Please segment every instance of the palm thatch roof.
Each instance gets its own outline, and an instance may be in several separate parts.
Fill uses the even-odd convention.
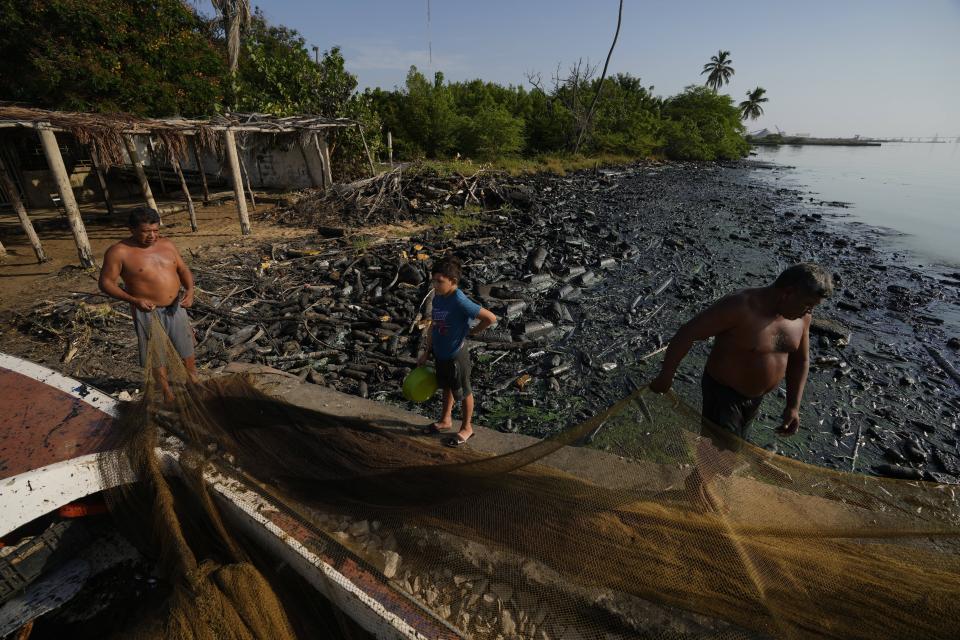
[[[228,129],[241,134],[258,133],[274,134],[295,133],[305,135],[331,128],[360,127],[357,121],[344,118],[331,118],[315,115],[304,115],[281,117],[254,113],[248,114],[234,113],[215,116],[207,120],[179,118],[144,118],[122,113],[109,114],[54,111],[0,102],[0,128],[20,127],[35,128],[42,127],[71,133],[81,144],[88,145],[98,161],[104,166],[124,164],[124,135],[151,135],[172,158],[185,158],[188,149],[186,136],[193,136],[198,146],[218,150],[220,138],[214,133]]]

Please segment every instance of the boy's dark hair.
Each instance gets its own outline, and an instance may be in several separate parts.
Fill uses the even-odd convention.
[[[462,261],[455,256],[450,255],[443,258],[432,266],[432,275],[438,274],[447,278],[456,283],[460,281],[462,274]]]
[[[141,206],[133,209],[129,212],[128,225],[131,229],[135,229],[142,224],[160,224],[161,220],[159,212],[154,209],[147,206]]]
[[[788,268],[779,275],[773,286],[779,288],[795,287],[802,292],[824,298],[829,297],[833,291],[833,285],[832,276],[827,270],[820,266],[812,263],[799,263]]]

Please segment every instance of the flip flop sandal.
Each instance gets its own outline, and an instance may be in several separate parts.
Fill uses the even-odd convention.
[[[457,448],[465,445],[469,439],[473,437],[476,433],[472,433],[465,438],[461,438],[458,434],[444,441],[445,446],[453,448]]]

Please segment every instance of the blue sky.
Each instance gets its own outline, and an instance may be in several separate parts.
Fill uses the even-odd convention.
[[[731,2],[625,0],[622,31],[610,65],[610,73],[629,72],[664,96],[704,79],[699,74],[703,64],[720,48],[731,51],[736,75],[724,90],[738,101],[756,85],[765,87],[770,98],[764,118],[748,125],[750,129],[779,126],[785,131],[827,135],[907,136],[960,135],[960,0],[812,0],[797,2],[747,0]],[[361,86],[400,87],[411,63],[430,74],[437,69],[453,80],[480,78],[506,84],[525,84],[527,72],[540,72],[548,78],[559,63],[566,67],[581,57],[602,63],[613,34],[618,0],[431,0],[432,66],[428,58],[427,0],[254,0],[270,21],[298,29],[310,45],[342,47],[348,69],[358,77]],[[203,13],[212,13],[208,0],[194,1]]]

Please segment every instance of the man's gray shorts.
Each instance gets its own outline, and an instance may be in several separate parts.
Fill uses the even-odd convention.
[[[180,305],[179,300],[166,307],[157,307],[152,311],[146,312],[133,307],[134,324],[138,339],[140,365],[145,368],[147,361],[147,354],[149,342],[149,334],[152,316],[156,314],[160,325],[168,336],[172,344],[182,359],[194,355],[194,341],[193,334],[186,311]],[[158,353],[159,361],[154,364],[158,366],[165,366],[164,352]]]

